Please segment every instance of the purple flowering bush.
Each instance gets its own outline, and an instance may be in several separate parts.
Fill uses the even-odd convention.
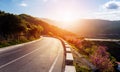
[[[113,66],[114,66],[110,60],[109,57],[109,53],[105,50],[107,50],[107,48],[103,46],[99,46],[96,50],[95,52],[94,50],[94,52],[90,57],[91,62],[102,72],[114,72],[114,70]]]

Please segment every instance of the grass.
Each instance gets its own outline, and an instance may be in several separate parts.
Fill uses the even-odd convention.
[[[8,46],[10,46],[10,44],[6,42],[7,43],[1,42],[0,43],[0,48]]]
[[[28,38],[24,37],[20,37],[19,39],[13,39],[9,40],[11,39],[5,40],[0,41],[0,48],[2,48],[13,45],[19,44],[31,41],[38,39],[39,38],[35,38],[32,36]]]
[[[76,71],[77,72],[92,72],[92,70],[85,65],[80,65],[77,63],[75,63]]]
[[[19,44],[24,42],[18,41],[10,41],[8,42],[0,42],[0,48],[6,47],[9,46]]]
[[[72,51],[74,59],[73,63],[74,62],[75,69],[76,67],[76,72],[92,72],[92,70],[89,66],[88,68],[88,65],[81,61],[82,58],[78,57],[79,56],[75,54],[74,51]],[[77,49],[73,44],[68,43],[72,46],[73,49],[79,53],[78,47]],[[85,58],[87,58],[83,56],[85,55],[80,54]]]
[[[13,45],[19,44],[31,41],[32,40],[15,40],[9,41],[3,40],[5,41],[1,41],[0,44],[0,48],[2,48]]]

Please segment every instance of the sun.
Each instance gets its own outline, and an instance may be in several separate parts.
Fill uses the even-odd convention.
[[[63,21],[68,22],[73,20],[74,18],[72,14],[70,13],[65,13],[63,16]]]
[[[70,12],[66,12],[63,14],[62,21],[66,22],[70,22],[75,20],[76,19],[74,15],[72,15],[74,14]]]
[[[55,16],[56,21],[60,22],[60,26],[64,29],[69,28],[74,25],[72,24],[79,19],[78,15],[76,15],[76,14],[73,9],[73,11],[68,10],[70,11],[62,10],[64,11],[57,11],[57,13],[56,18]]]

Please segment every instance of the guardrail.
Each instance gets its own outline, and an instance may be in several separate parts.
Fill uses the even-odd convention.
[[[67,42],[60,38],[56,38],[60,40],[63,46],[64,50],[64,55],[65,57],[63,61],[64,61],[63,64],[63,68],[62,72],[76,72],[75,66],[73,64],[73,56],[71,52],[71,47]]]
[[[63,41],[65,46],[65,53],[66,57],[65,62],[65,71],[63,72],[76,72],[75,66],[73,64],[73,59],[74,61],[73,56],[71,52],[71,47],[67,42]]]

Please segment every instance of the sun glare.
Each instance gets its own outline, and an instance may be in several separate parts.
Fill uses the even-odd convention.
[[[62,21],[66,22],[70,22],[76,20],[77,18],[72,14],[75,14],[71,12],[67,12],[63,14]]]
[[[67,12],[69,13],[65,13],[63,16],[63,21],[68,22],[75,20],[74,19],[74,17],[71,13]]]
[[[69,28],[74,24],[72,23],[78,19],[77,15],[74,14],[77,14],[73,11],[64,11],[66,10],[62,11],[63,12],[59,11],[58,13],[58,15],[56,19],[56,20],[61,21],[61,27],[64,28]]]

